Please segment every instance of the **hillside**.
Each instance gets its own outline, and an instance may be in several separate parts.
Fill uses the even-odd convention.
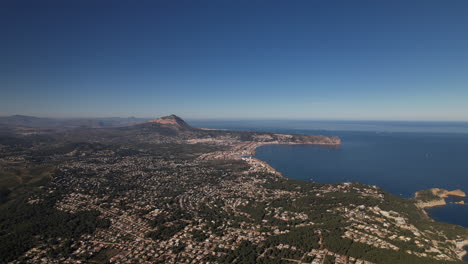
[[[113,117],[105,118],[44,118],[31,116],[19,115],[15,115],[11,116],[0,116],[0,125],[3,126],[13,128],[24,127],[22,128],[62,129],[85,128],[98,128],[119,127],[133,125],[148,121],[147,119],[143,118],[128,117],[128,118]]]
[[[334,137],[293,135],[263,132],[207,130],[192,127],[180,118],[174,115],[135,125],[117,128],[80,128],[57,132],[40,130],[42,134],[10,134],[0,139],[0,183],[4,184],[0,204],[0,263],[219,263],[347,263],[414,264],[457,263],[459,247],[468,236],[467,230],[459,226],[434,222],[415,206],[415,201],[393,196],[374,186],[352,183],[325,184],[287,179],[264,162],[252,157],[257,147],[266,144],[325,144],[339,147],[340,139]]]

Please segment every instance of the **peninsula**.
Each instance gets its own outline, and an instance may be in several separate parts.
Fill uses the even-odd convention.
[[[443,206],[447,204],[445,199],[449,197],[463,198],[467,197],[465,192],[461,190],[457,190],[449,191],[444,189],[436,188],[431,188],[433,189],[424,190],[416,192],[414,200],[416,201],[416,205],[421,208],[428,208],[438,206]],[[463,204],[465,203],[460,203]]]
[[[376,186],[353,183],[326,184],[295,180],[284,177],[268,164],[252,157],[257,147],[268,144],[315,144],[340,146],[341,140],[335,137],[298,135],[263,132],[196,129],[177,116],[170,116],[120,127],[47,127],[5,126],[0,132],[0,263],[251,263],[293,263],[384,264],[407,263],[418,264],[453,263],[460,260],[462,242],[468,239],[468,230],[462,227],[433,221],[417,205],[415,199],[404,199],[387,193]],[[434,195],[461,195],[461,193],[436,191]]]

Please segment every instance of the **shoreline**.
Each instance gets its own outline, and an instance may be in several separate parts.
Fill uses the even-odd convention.
[[[415,193],[415,198],[408,198],[413,200],[415,205],[429,218],[433,221],[438,222],[437,220],[433,219],[425,209],[428,208],[438,207],[442,207],[447,205],[446,198],[451,197],[466,198],[466,196],[452,195],[454,191],[450,191],[444,190],[446,195],[447,191],[449,194],[439,198],[432,201],[428,201],[423,203],[419,203],[415,200],[419,191]],[[256,148],[263,146],[270,145],[324,145],[337,146],[341,144],[322,144],[300,143],[274,143],[272,144],[263,144],[258,146],[253,149],[250,159],[258,163],[262,164],[272,172],[284,178],[288,178],[274,168],[268,163],[257,158],[253,157],[256,153]],[[468,254],[468,237],[464,240],[458,242],[454,241],[457,250],[457,254],[460,260],[463,260]],[[461,205],[468,205],[468,203],[458,204]],[[456,202],[451,204],[457,204]],[[436,188],[434,189],[443,190]],[[245,160],[244,158],[241,159]]]
[[[445,206],[449,204],[465,205],[464,201],[462,200],[466,198],[466,193],[459,189],[451,191],[445,189],[437,188],[431,188],[431,189],[416,191],[413,199],[417,207],[422,209]],[[450,197],[462,199],[460,202],[455,202],[447,203],[446,199]]]
[[[267,162],[254,157],[256,154],[256,149],[262,146],[271,145],[311,145],[334,146],[341,146],[341,141],[335,143],[289,142],[281,142],[277,141],[273,142],[261,142],[250,141],[246,142],[238,142],[237,144],[233,144],[233,148],[226,151],[220,151],[206,154],[199,157],[201,160],[218,159],[226,159],[243,160],[249,164],[251,168],[249,171],[266,171],[282,178],[288,178],[278,171]],[[419,191],[415,193],[415,197],[408,199],[413,201],[416,207],[420,209],[427,217],[433,221],[437,222],[435,219],[431,218],[425,208],[444,206],[448,205],[445,199],[450,196],[455,197],[453,196],[460,197],[457,195],[450,195],[456,191],[450,191],[434,188],[436,189],[445,191],[441,196],[435,195],[433,200],[419,201],[419,205],[416,198]],[[468,237],[465,240],[458,242],[452,240],[456,248],[459,259],[463,260],[464,257],[468,255],[468,250],[464,248],[468,246]],[[451,194],[447,196],[446,194]]]
[[[287,177],[273,167],[267,162],[254,157],[256,154],[256,149],[263,146],[274,145],[312,145],[333,146],[337,146],[341,145],[341,140],[339,144],[331,143],[307,143],[287,142],[283,142],[275,143],[269,142],[265,144],[260,144],[254,147],[250,152],[248,156],[250,157],[246,158],[240,158],[243,160],[247,162],[252,166],[257,167],[261,167],[265,168],[269,172],[284,178],[288,178]]]
[[[456,247],[459,252],[457,253],[460,259],[463,260],[464,257],[468,256],[468,239],[467,239],[463,241],[456,242]]]
[[[205,154],[198,157],[198,159],[203,160],[229,159],[236,160],[243,160],[247,162],[251,167],[253,171],[265,170],[270,173],[277,175],[281,177],[285,177],[282,173],[278,171],[265,161],[259,159],[254,157],[256,154],[256,149],[262,146],[271,145],[312,145],[333,146],[337,146],[341,145],[341,140],[339,140],[338,143],[318,142],[288,142],[278,141],[262,142],[254,141],[238,142],[232,145],[234,148],[224,151],[218,151]]]

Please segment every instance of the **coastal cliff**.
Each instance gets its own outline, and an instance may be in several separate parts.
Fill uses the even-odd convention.
[[[435,199],[430,201],[425,202],[421,201],[416,202],[416,206],[420,208],[428,208],[440,206],[444,206],[447,204],[445,200],[446,199],[440,198],[439,199]]]
[[[459,197],[459,198],[463,198],[467,197],[466,193],[461,190],[458,189],[453,191],[448,191],[441,189],[440,189],[445,197],[446,198],[450,196]]]
[[[420,208],[428,208],[438,206],[443,206],[447,204],[445,199],[451,196],[451,197],[466,198],[466,193],[461,190],[457,189],[458,190],[449,191],[444,189],[436,188],[431,189],[419,191],[415,193],[415,198],[414,198],[416,206]]]

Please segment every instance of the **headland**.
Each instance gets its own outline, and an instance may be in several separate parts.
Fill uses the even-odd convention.
[[[466,193],[460,189],[449,191],[444,189],[436,188],[431,189],[419,191],[415,193],[415,197],[414,199],[417,206],[422,209],[427,208],[439,206],[443,206],[447,204],[446,198],[450,197],[461,198],[466,198]],[[464,204],[464,200],[456,203],[459,204]]]

